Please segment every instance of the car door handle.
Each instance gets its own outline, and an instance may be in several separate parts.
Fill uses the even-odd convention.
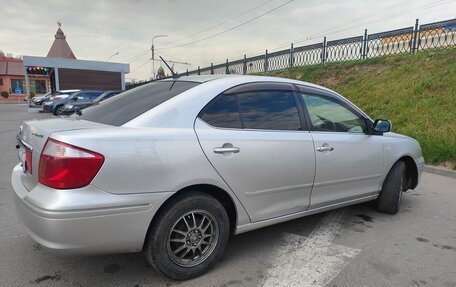
[[[217,147],[213,149],[213,152],[218,154],[229,153],[239,153],[240,151],[241,150],[237,147]]]
[[[316,150],[320,152],[329,151],[333,151],[334,149],[333,147],[327,146],[319,146],[321,147],[317,147]]]

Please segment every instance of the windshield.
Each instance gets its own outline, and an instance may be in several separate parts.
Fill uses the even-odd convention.
[[[107,99],[121,92],[116,92],[108,91],[110,92],[105,92],[93,100],[95,102],[99,102],[104,99]]]
[[[200,84],[200,83],[180,81],[160,81],[141,86],[127,91],[109,99],[103,101],[98,105],[83,110],[81,118],[85,120],[116,126],[120,126],[137,117],[147,111],[183,92],[192,88]],[[73,117],[78,117],[77,115],[73,115]]]

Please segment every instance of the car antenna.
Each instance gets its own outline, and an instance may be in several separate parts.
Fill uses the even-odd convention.
[[[171,71],[173,79],[174,78],[179,78],[179,75],[176,74],[168,64],[162,57],[163,56],[159,56],[160,58],[165,64],[170,71]]]

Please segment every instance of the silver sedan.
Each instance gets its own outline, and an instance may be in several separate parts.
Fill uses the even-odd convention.
[[[143,251],[151,265],[164,275],[177,279],[188,279],[203,274],[221,258],[230,234],[237,234],[312,214],[363,202],[375,200],[379,211],[394,214],[399,210],[402,192],[417,187],[424,164],[420,145],[412,138],[391,132],[391,123],[383,119],[375,121],[341,95],[322,87],[299,81],[261,76],[194,76],[158,81],[130,90],[71,117],[28,121],[21,125],[16,139],[20,162],[12,172],[12,184],[18,213],[32,239],[45,247],[66,254],[83,254],[133,252]]]

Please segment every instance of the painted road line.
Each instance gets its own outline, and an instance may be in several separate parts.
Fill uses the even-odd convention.
[[[324,286],[339,274],[351,260],[354,257],[359,254],[361,250],[331,243],[334,238],[341,228],[342,223],[346,213],[346,209],[339,209],[328,213],[314,230],[308,237],[288,233],[284,233],[280,241],[277,245],[268,264],[268,268],[266,272],[263,287],[298,286]]]

